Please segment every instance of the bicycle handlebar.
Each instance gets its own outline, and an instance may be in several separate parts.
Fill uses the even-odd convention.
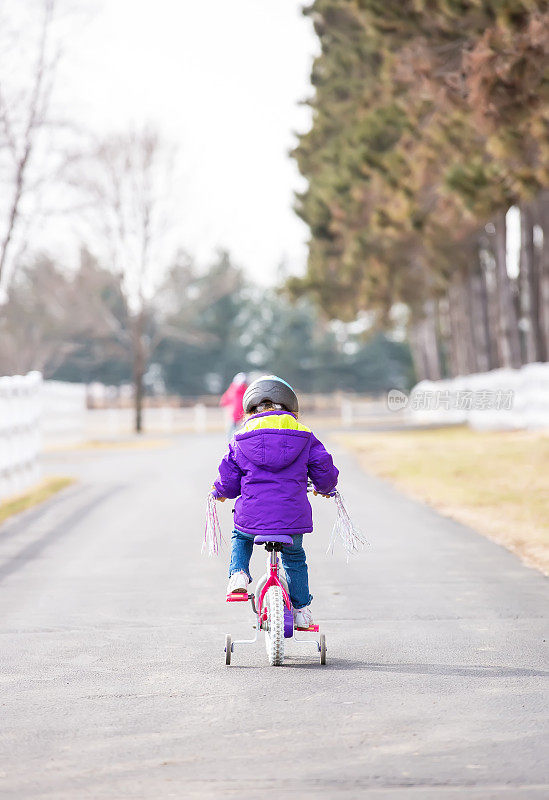
[[[308,477],[307,484],[307,493],[311,493],[315,492],[324,496],[335,497],[337,489],[335,489],[330,492],[326,493],[321,492],[314,487],[312,480]]]

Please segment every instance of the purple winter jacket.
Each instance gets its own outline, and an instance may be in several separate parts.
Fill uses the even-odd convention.
[[[293,536],[313,531],[312,511],[307,495],[307,480],[309,476],[318,492],[327,494],[335,488],[339,474],[331,456],[310,429],[298,422],[295,416],[285,411],[274,410],[253,415],[235,435],[219,467],[219,476],[214,484],[216,497],[236,498],[234,521],[235,529],[252,534],[286,533]]]

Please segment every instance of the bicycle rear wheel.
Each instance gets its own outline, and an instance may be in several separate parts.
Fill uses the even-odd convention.
[[[271,586],[267,591],[265,598],[265,603],[267,611],[267,616],[265,634],[265,643],[270,665],[276,666],[282,665],[284,657],[284,602],[281,588],[278,586]]]

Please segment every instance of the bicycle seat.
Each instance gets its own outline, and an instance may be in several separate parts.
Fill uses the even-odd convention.
[[[254,538],[254,544],[277,543],[291,545],[293,544],[293,540],[292,536],[284,534],[271,534],[267,535],[256,535]]]

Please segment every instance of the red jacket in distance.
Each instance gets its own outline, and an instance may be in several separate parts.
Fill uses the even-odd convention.
[[[231,384],[222,396],[220,400],[220,405],[229,407],[231,412],[232,421],[237,422],[241,420],[243,416],[243,397],[247,388],[247,383],[238,383],[240,384],[231,383]]]

